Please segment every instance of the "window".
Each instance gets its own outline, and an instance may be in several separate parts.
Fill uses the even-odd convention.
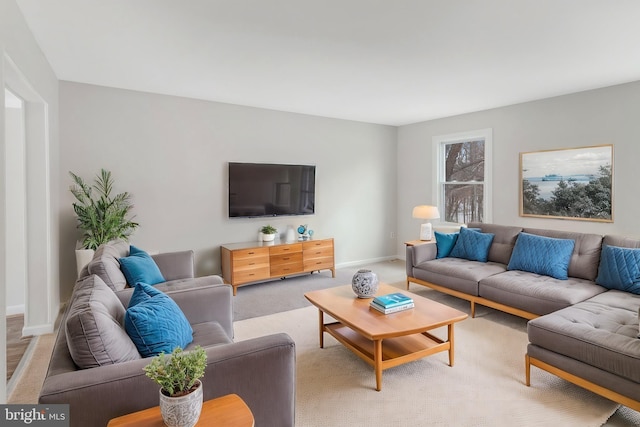
[[[491,129],[465,133],[433,137],[434,155],[434,193],[437,198],[437,202],[443,222],[450,223],[491,222],[491,155],[492,133]]]

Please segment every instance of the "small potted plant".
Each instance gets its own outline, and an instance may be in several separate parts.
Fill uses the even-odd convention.
[[[262,241],[268,242],[269,241],[273,241],[277,232],[277,229],[270,225],[266,225],[261,228]]]
[[[145,374],[161,386],[159,393],[161,413],[165,424],[170,427],[191,427],[196,424],[200,416],[203,400],[203,386],[200,378],[204,376],[207,357],[203,347],[196,346],[194,350],[186,352],[180,347],[176,347],[170,355],[161,354],[154,357],[148,365],[144,367]]]

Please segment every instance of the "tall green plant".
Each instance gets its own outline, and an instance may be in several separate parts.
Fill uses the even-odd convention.
[[[100,174],[96,176],[93,185],[89,185],[80,177],[72,172],[69,172],[74,182],[70,189],[76,200],[73,204],[74,211],[77,216],[77,227],[83,231],[82,244],[85,249],[96,249],[102,244],[115,239],[128,240],[129,235],[140,225],[127,217],[133,206],[130,202],[131,197],[129,193],[125,192],[112,196],[113,186],[113,181],[110,170],[101,169]]]

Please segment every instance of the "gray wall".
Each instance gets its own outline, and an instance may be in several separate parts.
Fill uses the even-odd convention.
[[[396,226],[396,127],[332,119],[67,82],[60,82],[61,187],[59,195],[63,212],[61,216],[63,287],[63,299],[70,294],[75,276],[73,252],[78,234],[72,210],[68,171],[72,171],[89,180],[102,168],[112,170],[116,183],[116,190],[132,192],[136,219],[141,225],[130,240],[144,249],[161,252],[188,249],[196,250],[197,275],[220,273],[219,244],[256,240],[259,227],[268,223],[285,232],[287,225],[309,224],[318,237],[334,237],[336,261],[340,265],[395,257],[396,241],[390,237]],[[228,219],[227,214],[227,165],[229,161],[316,164],[316,215],[270,219]]]
[[[479,112],[403,126],[398,129],[398,254],[403,257],[404,249],[402,242],[417,238],[420,222],[411,218],[411,209],[416,205],[432,202],[432,137],[486,128],[493,128],[493,223],[608,234],[639,235],[640,199],[636,195],[638,160],[640,156],[640,121],[637,116],[640,103],[640,81],[616,86]],[[614,198],[614,223],[607,223],[519,217],[519,152],[598,145],[614,144]]]

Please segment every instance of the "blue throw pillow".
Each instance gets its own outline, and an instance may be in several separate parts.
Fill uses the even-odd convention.
[[[453,257],[466,259],[474,261],[487,262],[488,253],[494,237],[494,233],[483,233],[467,229],[466,227],[461,227],[457,240],[449,256]]]
[[[128,309],[140,303],[148,300],[157,295],[162,294],[162,292],[154,287],[141,282],[138,282],[135,286],[134,291],[128,305]],[[139,285],[146,285],[144,286],[137,286]]]
[[[176,303],[166,294],[153,288],[148,284],[137,283],[133,294],[137,292],[149,295],[156,294],[142,301],[127,309],[124,320],[126,332],[134,343],[140,354],[144,357],[150,357],[163,353],[171,353],[176,346],[184,348],[193,341],[193,331],[187,319]]]
[[[541,236],[520,232],[516,241],[507,269],[510,270],[520,270],[553,277],[557,279],[564,280],[568,280],[568,268],[575,245],[575,241],[571,239],[560,239]]]
[[[459,233],[443,233],[436,231],[433,233],[435,234],[437,251],[436,259],[447,257],[449,256],[457,240]]]
[[[130,248],[129,255],[143,254],[147,254],[147,252],[133,245],[130,245]]]
[[[132,245],[130,247],[130,255],[119,259],[120,263],[121,269],[127,281],[130,285],[134,285],[140,282],[152,285],[164,282],[165,280],[157,265],[151,256],[144,251]]]
[[[625,248],[613,246],[603,245],[602,249],[598,275],[596,279],[597,284],[610,289],[615,289],[630,292],[636,294],[640,294],[640,249],[632,248]]]

